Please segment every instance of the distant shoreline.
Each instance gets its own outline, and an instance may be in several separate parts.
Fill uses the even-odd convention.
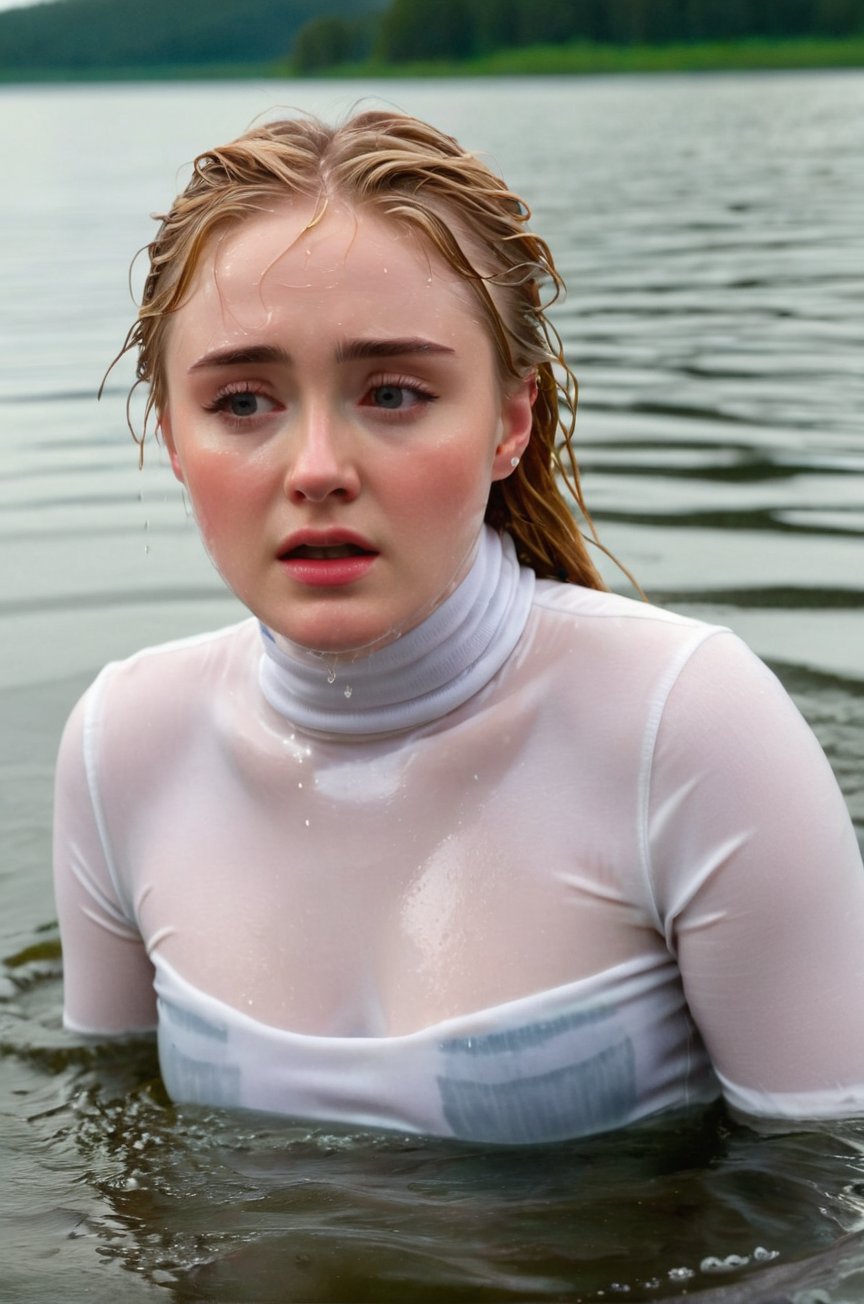
[[[853,38],[768,40],[755,38],[737,41],[663,45],[605,46],[583,42],[502,50],[465,61],[425,61],[394,65],[368,62],[297,74],[289,61],[245,64],[139,66],[113,69],[0,69],[0,84],[44,83],[49,84],[77,83],[273,79],[293,81],[348,79],[439,78],[646,73],[808,70],[864,68],[864,33]]]
[[[333,67],[319,74],[326,78],[446,76],[584,75],[635,72],[716,71],[864,67],[864,34],[854,38],[768,40],[756,38],[738,41],[621,46],[601,45],[586,42],[507,49],[463,61],[427,61],[396,65],[368,63]]]

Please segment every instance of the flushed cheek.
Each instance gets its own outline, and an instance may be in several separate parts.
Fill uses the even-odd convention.
[[[448,458],[440,457],[430,461],[427,471],[416,477],[411,501],[406,501],[407,516],[422,521],[439,532],[472,527],[482,521],[488,496],[488,481],[474,459],[467,466],[465,457],[457,453]]]
[[[251,468],[246,461],[241,468],[236,459],[225,453],[213,453],[192,459],[184,468],[185,483],[190,496],[197,523],[209,552],[219,549],[220,540],[240,529],[248,533],[250,507],[260,511],[261,504],[269,492],[271,478],[265,465]]]

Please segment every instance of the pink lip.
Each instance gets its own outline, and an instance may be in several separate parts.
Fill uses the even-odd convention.
[[[279,562],[295,582],[314,587],[337,587],[355,582],[367,574],[377,559],[378,553],[370,543],[358,534],[342,529],[319,530],[305,529],[290,534],[280,545],[277,554]],[[362,553],[344,556],[323,558],[288,555],[300,548],[333,548],[345,545],[363,549]]]

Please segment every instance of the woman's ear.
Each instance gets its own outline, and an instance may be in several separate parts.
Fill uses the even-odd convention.
[[[537,396],[537,378],[533,374],[506,392],[502,402],[499,434],[492,465],[492,480],[505,479],[513,473],[530,439],[533,421],[533,406]]]
[[[185,484],[185,478],[173,436],[170,414],[167,409],[159,416],[157,430],[163,440],[168,453],[174,475],[181,484]]]

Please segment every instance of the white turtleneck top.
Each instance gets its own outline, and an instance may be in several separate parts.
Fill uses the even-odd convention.
[[[151,649],[105,669],[74,711],[64,735],[57,776],[55,875],[64,954],[66,1025],[83,1034],[122,1034],[157,1027],[166,1089],[177,1100],[278,1112],[282,1115],[504,1143],[545,1142],[614,1128],[658,1111],[723,1094],[745,1113],[784,1118],[864,1114],[864,875],[851,823],[821,749],[774,677],[731,633],[606,593],[536,579],[516,563],[512,544],[487,530],[468,578],[424,623],[350,666],[291,646],[249,620],[229,629]]]

